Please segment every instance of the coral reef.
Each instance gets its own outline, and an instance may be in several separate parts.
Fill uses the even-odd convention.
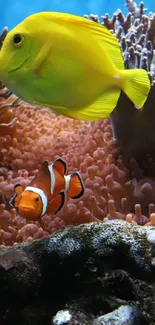
[[[23,243],[7,249],[0,252],[0,280],[1,294],[3,298],[0,307],[0,323],[4,325],[11,324],[21,325],[67,324],[92,325],[111,324],[148,325],[154,323],[155,312],[152,289],[155,273],[154,255],[155,243],[155,227],[135,226],[122,220],[114,220],[103,223],[95,222],[77,226],[67,227],[45,238],[29,243]],[[67,317],[68,322],[64,322]],[[150,252],[150,244],[152,249]]]
[[[152,13],[146,16],[144,4],[141,3],[139,9],[134,1],[126,1],[129,12],[126,18],[119,9],[111,19],[106,15],[101,17],[101,22],[114,32],[121,44],[125,62],[126,68],[143,67],[149,72],[152,86],[148,99],[142,111],[136,109],[127,97],[122,92],[117,106],[109,119],[92,123],[78,121],[56,115],[49,109],[30,105],[20,100],[1,84],[0,89],[0,247],[14,245],[23,241],[29,241],[43,237],[66,225],[70,225],[94,221],[104,221],[112,219],[123,219],[133,224],[148,225],[155,225],[155,211],[154,207],[155,199],[154,193],[155,189],[155,166],[154,157],[155,139],[153,134],[154,126],[154,98],[155,94],[154,77],[154,54],[155,40],[154,36],[155,26],[155,17]],[[45,160],[51,162],[59,156],[64,158],[68,165],[68,172],[79,171],[82,175],[86,188],[83,198],[77,201],[69,200],[61,211],[56,216],[48,215],[43,216],[44,229],[38,222],[29,222],[19,216],[15,210],[10,208],[9,201],[14,193],[13,185],[20,181],[25,187],[36,173],[41,163]],[[4,29],[0,39],[0,47],[8,30]],[[99,23],[99,17],[91,15],[91,19]]]

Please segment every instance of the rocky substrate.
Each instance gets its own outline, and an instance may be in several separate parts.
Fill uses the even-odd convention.
[[[0,325],[6,325],[96,325],[140,325],[152,325],[155,318],[154,301],[155,263],[154,259],[155,251],[155,228],[148,226],[136,226],[121,220],[113,220],[102,223],[95,222],[87,224],[65,228],[50,236],[29,243],[25,243],[0,251],[0,290],[1,294],[0,317]]]

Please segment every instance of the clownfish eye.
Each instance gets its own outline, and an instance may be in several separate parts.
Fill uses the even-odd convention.
[[[25,39],[23,35],[21,34],[15,34],[13,37],[13,45],[17,47],[19,47],[23,45]]]
[[[40,201],[38,196],[37,198],[36,196],[35,201],[35,202],[39,202]]]

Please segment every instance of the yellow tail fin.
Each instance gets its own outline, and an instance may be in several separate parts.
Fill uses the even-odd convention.
[[[139,107],[137,108],[141,108],[144,104],[146,100],[151,87],[150,81],[148,75],[148,73],[143,69],[131,69],[127,70],[121,71],[121,74],[123,74],[123,77],[124,81],[121,87],[122,89],[135,105]]]

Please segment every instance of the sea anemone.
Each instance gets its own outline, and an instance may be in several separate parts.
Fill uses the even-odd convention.
[[[64,226],[94,221],[104,222],[108,219],[123,219],[135,224],[143,225],[148,224],[155,225],[154,193],[155,189],[155,171],[154,150],[155,138],[153,132],[155,89],[154,83],[155,73],[154,63],[155,29],[155,14],[145,15],[145,8],[142,2],[138,8],[135,1],[126,1],[129,12],[126,18],[119,9],[111,19],[106,15],[99,18],[93,15],[84,17],[92,19],[98,23],[103,24],[115,34],[121,45],[126,68],[142,67],[148,71],[152,85],[147,101],[142,111],[136,109],[129,99],[122,92],[117,105],[110,118],[100,121],[91,123],[74,120],[57,115],[50,109],[30,105],[20,100],[1,84],[0,91],[0,216],[0,244],[2,248],[24,241],[30,241],[47,235]],[[83,178],[86,189],[82,199],[74,201],[69,198],[63,209],[56,216],[46,214],[43,218],[44,228],[38,222],[30,222],[19,216],[15,209],[10,208],[9,201],[14,193],[14,184],[19,182],[24,186],[29,184],[43,161],[48,160],[50,164],[56,157],[61,157],[66,160],[68,167],[68,172],[79,171]],[[0,41],[0,47],[8,30],[4,29]]]

